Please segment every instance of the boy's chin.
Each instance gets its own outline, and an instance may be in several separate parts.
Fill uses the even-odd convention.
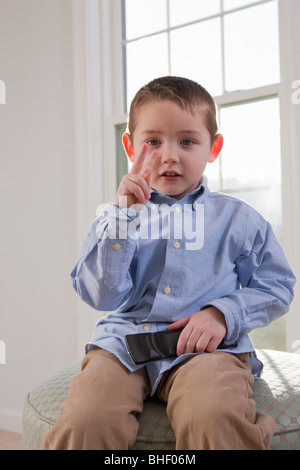
[[[173,190],[168,190],[167,188],[163,188],[158,186],[151,186],[152,189],[156,191],[160,194],[178,199],[180,198],[180,194],[178,194],[178,191]]]
[[[203,175],[196,181],[195,179],[194,184],[190,180],[189,184],[184,184],[183,177],[179,181],[169,182],[164,182],[160,180],[158,181],[156,180],[151,182],[151,187],[159,193],[173,198],[179,200],[186,196],[186,195],[199,187],[203,180]]]
[[[186,193],[185,188],[175,187],[178,185],[172,184],[167,185],[157,184],[158,185],[153,184],[152,186],[151,184],[152,189],[163,195],[175,198],[176,199],[181,199]]]

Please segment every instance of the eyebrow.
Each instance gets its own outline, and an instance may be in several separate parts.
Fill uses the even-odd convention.
[[[181,130],[180,129],[179,134],[190,134],[195,135],[196,133],[199,137],[200,136],[202,135],[200,131],[191,129],[186,129],[188,130]],[[149,135],[154,134],[158,135],[162,133],[160,132],[162,131],[151,129],[143,131],[142,130],[142,134],[146,134]]]

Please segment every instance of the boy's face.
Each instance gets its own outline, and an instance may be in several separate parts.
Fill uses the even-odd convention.
[[[128,141],[125,148],[130,159],[134,162],[134,156],[140,154],[145,143],[149,146],[148,153],[157,150],[157,155],[151,175],[151,187],[161,193],[180,199],[199,186],[207,163],[215,160],[221,149],[223,141],[219,143],[218,148],[211,147],[210,135],[205,125],[203,116],[200,110],[196,110],[192,113],[188,110],[181,109],[178,105],[170,101],[163,101],[145,104],[138,110],[137,123],[134,133],[133,142]]]

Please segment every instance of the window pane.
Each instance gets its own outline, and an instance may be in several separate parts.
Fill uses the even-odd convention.
[[[252,331],[249,335],[252,341],[255,348],[260,349],[270,349],[284,351],[286,350],[286,338],[285,317],[283,316],[278,319],[272,323],[267,327],[257,329]]]
[[[224,16],[225,39],[224,43],[225,49],[225,90],[230,91],[240,89],[246,89],[265,85],[278,82],[280,80],[279,71],[278,21],[277,4],[272,2],[230,14]]]
[[[214,162],[212,163],[208,162],[205,171],[205,175],[207,176],[209,189],[212,191],[219,191],[222,189],[221,184],[221,177],[220,170],[221,170],[220,166],[221,156]]]
[[[281,170],[279,100],[275,98],[220,109],[220,123],[221,131],[224,136],[224,146],[221,159],[222,183],[222,189],[244,200],[260,212],[272,225],[279,238],[281,225]]]
[[[181,28],[171,32],[171,74],[182,76],[192,79],[198,82],[207,89],[213,95],[218,95],[222,93],[222,79],[221,40],[220,35],[221,33],[220,18],[202,22],[198,24]]]
[[[125,23],[126,39],[129,39],[142,36],[151,33],[165,29],[167,26],[167,17],[166,0],[144,0],[125,0]]]
[[[168,47],[167,34],[163,33],[133,42],[127,44],[126,51],[127,81],[127,102],[128,110],[131,101],[138,90],[143,85],[153,79],[160,76],[168,75]]]
[[[220,0],[209,0],[211,1],[203,0],[170,0],[169,4],[170,12],[170,25],[174,26],[192,21],[206,17],[216,14],[220,12]]]
[[[281,191],[280,136],[279,101],[276,97],[262,101],[243,104],[220,109],[220,126],[224,139],[224,146],[221,157],[214,163],[208,165],[205,173],[207,174],[210,190],[223,191],[248,203],[262,214],[271,224],[277,237],[281,241],[282,214],[281,209]],[[285,319],[280,318],[267,327],[255,330],[250,335],[255,348],[263,348],[281,350],[286,350]]]
[[[255,3],[255,0],[223,0],[223,6],[224,10],[228,10],[236,8],[243,7],[243,6]]]

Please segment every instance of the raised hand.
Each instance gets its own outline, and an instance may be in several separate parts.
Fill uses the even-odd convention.
[[[157,150],[150,151],[149,146],[145,143],[140,154],[136,157],[129,173],[122,178],[116,196],[115,204],[120,208],[130,207],[135,204],[140,204],[145,205],[150,197],[150,188],[151,174],[157,155]]]

